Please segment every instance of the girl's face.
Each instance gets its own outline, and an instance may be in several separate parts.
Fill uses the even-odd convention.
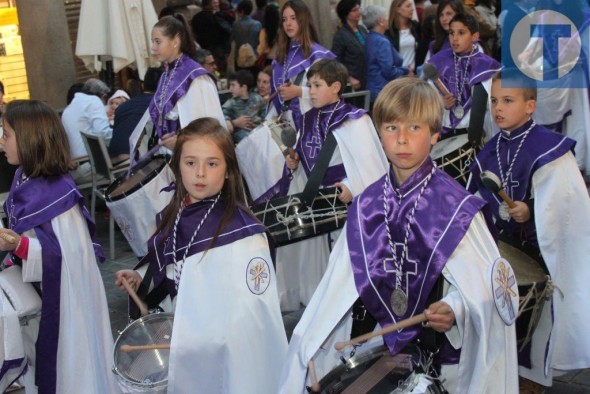
[[[283,29],[288,37],[296,40],[299,36],[299,25],[297,21],[296,15],[294,11],[290,6],[284,9],[282,17],[282,23]]]
[[[412,0],[405,0],[400,6],[398,10],[398,13],[401,17],[409,20],[412,19],[414,10],[414,5]]]
[[[3,122],[3,134],[0,139],[0,143],[3,147],[8,163],[14,165],[18,165],[20,164],[15,133],[11,125],[5,120]]]
[[[447,5],[442,11],[440,15],[439,16],[439,20],[444,30],[447,31],[449,30],[449,25],[451,20],[456,14],[455,10],[449,5]]]
[[[158,27],[153,28],[151,38],[152,42],[151,51],[155,58],[159,61],[168,63],[179,57],[181,52],[180,47],[180,39],[178,35],[173,38],[168,37],[163,34],[163,29]]]
[[[208,137],[194,137],[189,139],[183,144],[180,162],[180,171],[183,185],[189,197],[191,203],[198,202],[206,198],[214,196],[220,192],[227,176],[227,166],[225,158],[222,151],[212,139]]]

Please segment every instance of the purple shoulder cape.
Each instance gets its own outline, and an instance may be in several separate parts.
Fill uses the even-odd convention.
[[[396,285],[396,274],[391,260],[393,256],[389,245],[384,213],[384,188],[385,176],[390,178],[386,201],[389,213],[387,220],[398,258],[401,254],[408,218],[425,179],[433,170],[433,163],[428,159],[402,186],[395,185],[392,171],[364,190],[353,202],[349,209],[346,233],[356,287],[366,308],[383,327],[420,313],[427,308],[427,299],[449,258],[465,235],[473,218],[485,205],[484,201],[462,189],[450,176],[436,168],[418,204],[408,237],[408,257],[403,261],[401,288],[408,297],[407,311],[401,317],[394,313],[390,301]],[[422,327],[417,325],[386,335],[384,339],[391,353],[396,354],[421,333]],[[448,355],[447,360],[451,362],[459,360],[457,355]],[[402,196],[401,203],[394,189],[398,189]]]
[[[496,225],[509,234],[523,235],[532,245],[537,245],[536,233],[534,221],[529,221],[523,224],[517,223],[511,219],[507,221],[501,219],[498,213],[502,201],[497,194],[491,192],[484,186],[480,176],[483,171],[489,170],[502,179],[498,162],[498,156],[505,176],[516,151],[523,138],[526,138],[521,147],[512,169],[512,173],[507,182],[506,192],[513,200],[527,202],[531,196],[531,187],[533,174],[544,165],[553,161],[570,151],[573,153],[576,142],[572,139],[548,130],[538,124],[531,129],[528,136],[524,135],[534,121],[530,120],[523,125],[510,133],[501,131],[492,137],[478,154],[470,169],[473,180],[470,185],[470,190],[474,192],[479,191],[482,197],[488,202],[496,220]]]
[[[470,56],[471,58],[467,75],[467,86],[461,90],[461,102],[466,114],[470,109],[472,104],[471,91],[476,84],[489,79],[498,71],[500,70],[501,66],[496,60],[484,54],[479,49],[472,55],[460,55],[460,82],[467,65]],[[428,63],[432,64],[438,71],[440,79],[450,92],[457,98],[453,50],[449,47],[440,51],[431,57]],[[451,127],[454,128],[460,123],[461,118],[456,118],[452,110],[450,112]]]
[[[312,43],[311,54],[305,59],[299,42],[292,41],[290,47],[286,56],[285,63],[280,63],[275,59],[272,63],[272,67],[273,71],[271,87],[271,94],[278,90],[279,86],[288,81],[294,82],[296,76],[307,69],[316,61],[323,58],[329,58],[333,59],[337,57],[329,50],[316,43]],[[282,109],[283,101],[278,94],[272,101],[276,109],[278,114],[282,113]],[[300,113],[299,98],[291,100],[289,107],[295,113]]]
[[[182,55],[178,59],[168,64],[167,70],[161,77],[158,83],[157,90],[149,104],[149,112],[156,131],[159,137],[169,133],[176,133],[180,128],[180,123],[179,119],[173,120],[164,118],[161,125],[159,124],[160,116],[160,112],[165,116],[174,108],[176,104],[188,91],[192,82],[197,78],[208,73],[202,66],[186,55]],[[163,101],[163,111],[159,107]],[[165,97],[161,96],[165,90]],[[171,75],[172,79],[168,82]]]
[[[187,257],[202,252],[208,248],[211,249],[223,246],[252,235],[266,232],[266,228],[257,220],[240,207],[219,235],[214,245],[210,244],[226,209],[224,197],[222,197],[210,213],[189,249]],[[168,291],[172,298],[176,297],[176,292],[173,280],[168,280],[166,276],[166,266],[174,263],[174,255],[172,233],[164,234],[160,232],[154,235],[148,242],[148,252],[138,265],[149,263],[152,267],[154,288],[166,281]],[[176,260],[182,261],[187,246],[194,232],[214,201],[214,198],[209,198],[202,201],[186,206],[181,215],[178,225],[178,231],[176,237]]]
[[[28,230],[33,229],[41,245],[42,251],[42,307],[39,333],[36,344],[36,382],[40,392],[56,392],[56,368],[58,347],[60,315],[61,268],[62,258],[60,244],[52,228],[51,220],[75,206],[79,205],[84,216],[92,239],[95,253],[100,260],[104,261],[102,250],[95,238],[95,226],[84,203],[84,199],[69,174],[56,176],[28,178],[23,177],[23,169],[19,167],[16,173],[8,196],[4,204],[4,210],[9,221],[10,228],[20,234]]]

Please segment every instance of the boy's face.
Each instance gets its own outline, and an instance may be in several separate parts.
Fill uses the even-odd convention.
[[[463,23],[459,22],[451,22],[449,30],[449,37],[450,43],[452,48],[455,53],[466,53],[472,51],[472,45],[478,41],[479,37],[479,32],[471,33],[469,29]]]
[[[310,87],[310,95],[313,107],[316,108],[320,108],[333,103],[337,102],[339,99],[339,93],[341,86],[340,82],[335,82],[330,86],[327,85],[326,81],[322,79],[316,74],[309,79],[308,84]]]
[[[232,97],[241,97],[244,93],[244,92],[246,85],[244,85],[240,86],[239,82],[236,80],[232,80],[229,85],[229,89],[232,95]]]
[[[429,156],[432,145],[434,145],[438,139],[438,133],[431,134],[430,127],[425,122],[409,121],[405,122],[395,121],[381,123],[379,130],[380,137],[383,148],[387,157],[392,164],[394,173],[399,184],[401,184],[419,168]]]
[[[521,126],[529,120],[536,108],[536,101],[525,99],[523,88],[505,88],[501,86],[502,80],[497,80],[492,83],[491,96],[491,101],[492,113],[494,120],[499,127],[510,132]]]

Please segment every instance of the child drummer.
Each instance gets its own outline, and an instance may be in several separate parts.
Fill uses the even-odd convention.
[[[428,349],[437,354],[434,361],[442,364],[441,371],[442,384],[451,392],[487,393],[514,392],[518,389],[514,327],[506,325],[494,306],[491,279],[495,260],[500,256],[482,211],[485,202],[465,190],[449,176],[434,166],[429,153],[441,129],[442,101],[435,89],[425,82],[410,77],[389,82],[376,100],[373,115],[385,153],[391,164],[390,170],[354,199],[349,209],[347,223],[331,254],[327,271],[294,332],[281,378],[281,392],[302,392],[303,387],[311,382],[311,373],[306,378],[308,362],[314,360],[316,376],[321,377],[341,363],[340,356],[348,357],[351,347],[340,353],[334,349],[335,342],[349,339],[354,324],[351,308],[359,296],[367,311],[384,327],[424,312],[427,321],[386,335],[383,339],[391,354],[403,353],[406,346],[434,330],[442,335],[443,345]],[[439,278],[444,285],[444,291],[432,293]],[[357,354],[367,348],[368,344],[357,349]]]
[[[590,339],[579,335],[579,328],[590,324],[586,303],[590,296],[587,283],[590,273],[590,266],[585,262],[590,254],[590,201],[587,190],[573,155],[575,141],[536,124],[532,117],[536,107],[537,92],[535,86],[528,86],[517,70],[506,70],[495,74],[492,80],[491,99],[494,120],[501,130],[484,147],[471,167],[472,174],[468,186],[469,190],[479,193],[491,206],[501,240],[518,248],[536,260],[547,269],[553,283],[559,289],[553,293],[552,302],[545,303],[540,322],[533,334],[532,345],[519,353],[520,375],[528,379],[524,383],[535,392],[541,392],[542,386],[551,386],[553,371],[586,368],[590,367]],[[501,186],[516,205],[512,209],[496,194],[486,189],[480,176],[483,171],[491,171],[500,180]]]

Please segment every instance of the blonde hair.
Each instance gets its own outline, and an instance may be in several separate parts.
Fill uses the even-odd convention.
[[[376,99],[372,114],[377,130],[385,122],[399,121],[403,122],[412,121],[418,121],[426,123],[429,127],[432,134],[440,132],[442,128],[443,102],[439,94],[433,87],[423,80],[413,77],[403,77],[390,82],[385,86]]]
[[[526,101],[531,100],[537,100],[537,90],[536,86],[532,83],[526,80],[522,75],[519,70],[511,69],[507,69],[496,72],[492,78],[492,83],[496,81],[502,81],[503,79],[507,81],[511,81],[511,85],[522,90],[522,92]]]

